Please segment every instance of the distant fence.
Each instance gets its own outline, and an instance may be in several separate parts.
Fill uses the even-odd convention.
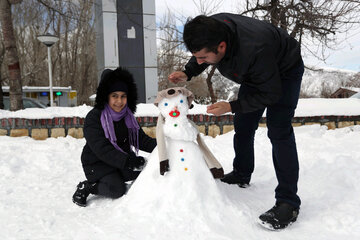
[[[57,117],[50,119],[35,119],[13,118],[8,118],[0,119],[0,136],[10,136],[14,137],[25,136],[29,136],[38,140],[43,140],[49,137],[64,137],[68,135],[77,138],[83,138],[83,132],[84,118],[76,117]],[[214,136],[226,133],[233,130],[233,115],[215,116],[211,115],[197,114],[195,115],[188,115],[188,118],[195,122],[199,129],[199,131],[206,135]],[[356,125],[360,125],[360,115],[356,116],[322,116],[300,117],[294,117],[292,123],[294,127],[298,126],[315,124],[326,125],[329,129],[333,129]],[[157,117],[136,117],[140,125],[146,133],[153,137],[155,136],[155,132]],[[260,121],[259,126],[262,127],[266,127],[266,118],[263,117]]]

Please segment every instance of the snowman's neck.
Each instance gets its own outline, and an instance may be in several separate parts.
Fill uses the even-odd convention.
[[[189,121],[187,117],[185,116],[181,116],[177,117],[169,117],[165,119],[165,122],[176,123],[184,122],[188,122]]]
[[[168,138],[172,139],[188,141],[195,141],[198,133],[198,131],[190,122],[189,120],[186,116],[181,118],[180,117],[176,118],[169,118],[165,119],[164,129],[164,133]]]

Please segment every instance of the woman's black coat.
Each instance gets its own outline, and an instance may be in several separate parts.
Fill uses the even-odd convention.
[[[84,126],[84,136],[86,140],[86,144],[83,149],[81,159],[84,171],[87,178],[90,182],[95,182],[104,176],[119,169],[123,169],[125,162],[129,155],[123,153],[115,148],[106,137],[100,121],[101,110],[94,108],[86,115]],[[134,154],[130,149],[128,137],[128,130],[123,119],[117,122],[114,122],[114,128],[118,146],[130,154]],[[139,134],[139,149],[150,153],[156,146],[156,140],[147,136],[140,127]]]

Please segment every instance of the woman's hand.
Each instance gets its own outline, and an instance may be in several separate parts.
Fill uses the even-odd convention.
[[[143,157],[139,156],[131,156],[126,160],[125,167],[131,170],[136,171],[142,170],[146,162],[146,161]]]

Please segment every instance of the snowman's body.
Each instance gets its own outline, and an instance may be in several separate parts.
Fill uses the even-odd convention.
[[[154,197],[151,202],[156,205],[156,202],[165,200],[180,204],[184,204],[177,199],[195,199],[199,197],[198,194],[203,195],[204,189],[208,190],[211,195],[218,193],[216,182],[213,175],[215,174],[209,169],[214,169],[223,171],[220,164],[216,161],[217,165],[206,159],[204,153],[207,149],[204,150],[204,144],[201,139],[196,125],[187,118],[189,107],[188,98],[183,94],[179,94],[170,98],[165,97],[157,103],[161,115],[159,116],[157,130],[157,140],[158,146],[149,157],[147,166],[140,175],[132,188],[137,189],[137,194],[143,194]],[[163,172],[164,177],[159,174],[159,160],[161,165],[161,160],[165,160],[168,167],[167,171]],[[176,191],[169,191],[170,188],[176,188]],[[145,184],[141,181],[148,182]]]
[[[166,177],[171,177],[180,178],[184,177],[194,179],[191,181],[200,181],[199,176],[203,176],[201,180],[209,181],[214,181],[204,159],[203,154],[199,148],[198,144],[195,142],[198,134],[199,134],[198,129],[190,122],[186,116],[188,111],[186,98],[180,94],[179,96],[171,99],[165,99],[158,105],[161,112],[165,118],[165,122],[163,126],[163,131],[165,136],[167,155],[168,153],[170,171],[168,172]],[[178,106],[179,115],[178,117],[171,116],[170,112],[176,106]],[[184,106],[179,106],[181,100],[183,100]],[[162,109],[166,102],[167,104],[166,109]]]
[[[216,181],[211,174],[197,143],[193,141],[188,141],[173,139],[166,137],[166,144],[169,155],[169,170],[163,176],[159,174],[159,161],[157,148],[152,152],[148,158],[148,162],[145,168],[136,180],[127,195],[131,198],[131,203],[130,208],[135,211],[138,209],[156,208],[163,212],[173,211],[174,208],[178,208],[180,212],[182,208],[186,208],[190,205],[200,208],[204,207],[204,202],[198,202],[199,198],[205,201],[211,196],[211,198],[221,199],[219,190]]]
[[[172,153],[169,157],[170,166],[170,170],[169,174],[174,171],[178,176],[197,175],[199,172],[203,172],[202,169],[211,177],[208,167],[207,167],[202,154],[199,150],[197,144],[193,142],[187,141],[168,139],[167,144],[168,142],[168,150],[172,152]]]
[[[157,128],[157,139],[159,151],[160,169],[160,173],[164,174],[168,167],[172,168],[176,167],[176,171],[193,171],[192,166],[197,167],[207,167],[207,171],[210,167],[214,177],[218,177],[219,170],[222,170],[221,166],[204,144],[200,136],[196,125],[187,118],[189,107],[188,97],[184,95],[187,93],[192,95],[191,92],[184,88],[175,88],[160,92],[161,98],[158,98],[157,105],[160,111]],[[208,153],[207,158],[204,158],[204,153]],[[194,142],[197,141],[201,146]],[[177,170],[179,166],[181,170]],[[209,154],[211,158],[209,161]]]

